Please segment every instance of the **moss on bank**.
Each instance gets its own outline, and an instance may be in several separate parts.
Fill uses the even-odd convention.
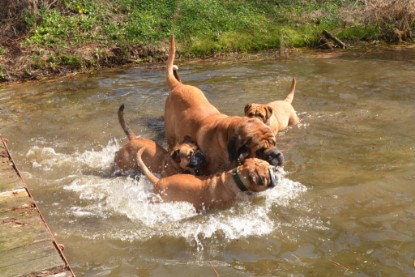
[[[100,0],[64,0],[60,1],[46,0],[6,0],[5,12],[0,13],[0,18],[2,27],[0,31],[0,81],[10,81],[28,78],[33,79],[48,75],[63,74],[74,71],[86,71],[98,68],[147,61],[157,61],[166,59],[167,40],[173,32],[176,36],[182,56],[191,57],[201,57],[230,52],[243,52],[296,47],[319,47],[322,30],[327,29],[341,39],[351,43],[382,40],[387,42],[407,40],[411,40],[414,25],[415,11],[411,0],[398,0],[392,2],[403,4],[397,7],[379,0],[335,0],[331,1],[317,0],[224,0]],[[389,15],[382,19],[379,11],[389,5]],[[395,7],[395,18],[390,10]]]

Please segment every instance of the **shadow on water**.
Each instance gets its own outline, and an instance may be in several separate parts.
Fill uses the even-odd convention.
[[[355,275],[364,276],[414,276],[415,174],[414,138],[415,134],[415,110],[414,49],[393,50],[395,51],[316,53],[294,56],[284,61],[276,61],[268,57],[246,60],[215,61],[180,65],[181,78],[185,82],[200,87],[210,101],[222,111],[231,115],[242,115],[245,104],[253,102],[267,102],[284,98],[289,90],[292,75],[298,79],[294,105],[301,118],[300,124],[278,134],[278,144],[287,159],[282,185],[253,197],[242,196],[230,209],[197,214],[189,203],[160,203],[147,180],[139,176],[114,176],[112,170],[113,155],[127,139],[118,123],[117,110],[124,103],[126,120],[137,135],[153,139],[165,146],[163,119],[164,100],[168,94],[164,73],[147,68],[133,68],[64,80],[10,86],[0,92],[0,107],[1,133],[11,140],[10,148],[59,242],[65,243],[65,252],[76,272],[83,276],[202,276],[214,274],[213,268],[222,276],[278,276],[282,275],[317,276]]]
[[[154,135],[151,139],[156,141],[160,143],[161,144],[165,144],[164,124],[164,120],[163,117],[152,117],[154,118],[149,118],[146,120],[146,124],[147,128],[151,130],[152,133],[154,133]]]

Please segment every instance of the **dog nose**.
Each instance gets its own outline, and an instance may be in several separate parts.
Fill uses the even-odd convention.
[[[277,149],[275,148],[271,150],[264,153],[265,159],[269,164],[276,166],[282,166],[284,161],[284,157],[282,153]]]
[[[205,164],[206,160],[205,155],[200,151],[196,151],[192,157],[191,157],[189,162],[189,166],[193,168],[194,167],[199,167],[199,168]]]

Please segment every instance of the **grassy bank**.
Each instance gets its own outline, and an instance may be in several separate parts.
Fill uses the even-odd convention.
[[[415,18],[415,4],[413,0],[398,0],[394,1],[378,0],[335,0],[331,1],[317,0],[236,0],[232,1],[214,0],[88,0],[6,0],[5,10],[0,13],[1,27],[0,34],[0,81],[10,81],[28,78],[32,79],[75,71],[85,71],[122,64],[164,60],[166,56],[167,40],[173,32],[176,36],[182,56],[191,57],[201,57],[230,52],[243,52],[296,47],[321,47],[322,30],[327,30],[348,43],[381,41],[389,43],[412,41]]]

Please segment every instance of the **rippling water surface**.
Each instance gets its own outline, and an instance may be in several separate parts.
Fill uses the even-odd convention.
[[[286,158],[281,185],[251,197],[241,195],[230,209],[197,214],[189,203],[157,203],[149,182],[142,176],[113,176],[111,167],[115,151],[127,140],[118,123],[116,114],[120,104],[126,104],[125,116],[128,123],[138,135],[154,139],[164,145],[163,113],[165,97],[169,94],[162,69],[141,67],[53,81],[9,86],[0,90],[0,133],[9,138],[11,151],[58,241],[65,245],[65,253],[75,271],[81,276],[216,276],[216,272],[221,276],[415,276],[415,142],[415,49],[396,49],[368,52],[294,54],[287,60],[276,60],[272,57],[257,57],[244,60],[226,60],[179,64],[182,81],[202,88],[209,100],[223,112],[232,115],[242,115],[244,105],[251,102],[267,102],[284,98],[289,91],[292,75],[298,79],[294,105],[301,118],[299,125],[279,134],[278,143]]]

